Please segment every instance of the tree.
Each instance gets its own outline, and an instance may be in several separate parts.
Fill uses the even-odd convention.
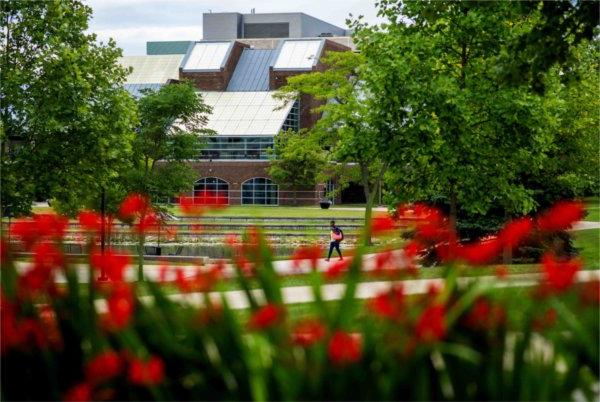
[[[191,83],[185,82],[163,86],[159,91],[145,91],[138,103],[140,118],[140,124],[134,143],[135,167],[130,174],[129,181],[131,190],[146,194],[154,201],[158,201],[170,198],[183,191],[188,191],[197,173],[185,161],[197,158],[203,140],[202,136],[213,134],[213,131],[205,128],[211,108],[205,104]]]
[[[312,137],[290,131],[279,133],[275,140],[274,150],[269,170],[270,175],[275,181],[291,188],[294,192],[294,203],[297,204],[297,191],[304,187],[315,186],[321,179],[327,163],[325,154],[316,140]]]
[[[571,50],[571,62],[568,68],[556,64],[545,76],[543,84],[545,88],[544,106],[553,117],[552,124],[549,128],[555,135],[548,157],[538,175],[525,174],[522,178],[527,187],[534,190],[536,202],[544,208],[561,199],[581,197],[590,194],[598,195],[600,182],[599,172],[600,166],[600,143],[598,139],[600,100],[597,95],[597,89],[600,78],[598,41],[583,41],[580,45]],[[569,80],[564,79],[565,75],[570,76]]]
[[[386,145],[377,126],[372,123],[373,116],[371,112],[368,89],[363,87],[362,68],[364,57],[360,54],[349,52],[330,52],[322,60],[327,66],[326,70],[289,77],[286,85],[280,88],[277,97],[285,99],[291,99],[303,94],[309,95],[319,101],[320,105],[313,112],[323,114],[308,134],[325,149],[330,150],[327,154],[330,162],[345,164],[354,163],[358,165],[360,181],[363,186],[366,200],[365,219],[370,219],[375,199],[382,186],[383,177],[389,166],[387,159],[381,151]]]
[[[367,27],[358,23],[356,41],[365,58],[363,78],[371,96],[371,110],[377,117],[372,119],[387,146],[380,150],[393,164],[387,180],[393,192],[392,201],[408,201],[437,198],[449,205],[450,223],[455,228],[459,208],[468,213],[483,215],[498,205],[509,213],[521,214],[534,210],[535,204],[532,190],[525,187],[519,179],[524,172],[535,172],[541,169],[553,137],[546,129],[549,119],[540,96],[534,93],[530,83],[515,85],[506,81],[497,67],[510,57],[507,45],[532,29],[536,21],[521,14],[514,4],[507,2],[403,2],[382,1],[379,13],[390,21],[382,27]]]
[[[126,168],[131,156],[131,142],[137,121],[135,103],[122,87],[127,71],[116,62],[121,52],[111,39],[107,44],[97,43],[95,35],[85,33],[92,10],[78,1],[65,2],[56,0],[41,2],[16,1],[2,2],[0,15],[4,28],[0,33],[2,47],[0,57],[0,93],[2,128],[2,205],[11,204],[16,214],[29,214],[33,198],[55,198],[57,208],[62,212],[73,213],[82,207],[98,203],[107,188],[117,181]]]

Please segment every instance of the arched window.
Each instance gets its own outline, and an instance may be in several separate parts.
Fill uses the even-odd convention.
[[[242,184],[242,204],[278,205],[278,186],[269,179],[265,178],[253,178],[246,181]]]
[[[225,205],[229,204],[229,184],[224,180],[214,177],[208,177],[206,178],[202,178],[195,182],[194,187],[194,203],[206,205]]]

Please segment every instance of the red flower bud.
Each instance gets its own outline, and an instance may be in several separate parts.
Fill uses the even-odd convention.
[[[316,319],[306,319],[296,324],[295,328],[292,332],[292,342],[297,345],[308,347],[313,345],[323,339],[326,333],[325,325],[320,321]]]
[[[424,310],[416,324],[415,332],[418,339],[427,342],[432,342],[442,340],[446,335],[445,312],[445,307],[442,305],[431,305]]]
[[[63,397],[63,401],[68,402],[86,402],[92,400],[92,388],[89,384],[85,383],[81,383],[76,385],[69,389]]]
[[[273,304],[266,304],[253,313],[249,320],[248,325],[251,329],[259,330],[271,327],[281,320],[284,313],[284,308]]]
[[[153,356],[147,361],[145,361],[135,358],[130,363],[128,375],[129,381],[133,384],[145,386],[154,386],[160,384],[164,379],[164,363],[158,356]]]
[[[362,353],[362,342],[360,336],[357,334],[352,334],[341,331],[336,331],[330,339],[328,346],[328,354],[332,363],[336,365],[345,365],[357,362],[361,359]]]
[[[86,378],[89,383],[100,383],[116,376],[121,372],[122,366],[122,360],[118,353],[111,350],[103,352],[96,356],[88,362],[85,368]]]
[[[542,257],[543,281],[542,286],[546,287],[549,291],[558,293],[563,292],[573,285],[577,272],[581,269],[582,264],[580,260],[576,259],[575,260],[563,261],[556,260],[552,254],[548,253]]]

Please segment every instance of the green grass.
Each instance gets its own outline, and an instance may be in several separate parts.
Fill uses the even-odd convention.
[[[585,221],[600,222],[600,198],[596,197],[590,197],[585,199],[587,215],[584,219]]]
[[[600,207],[596,206],[594,207],[588,207],[587,210],[588,213],[584,219],[585,221],[600,222]]]
[[[587,229],[589,230],[584,230],[572,232],[574,239],[574,246],[580,249],[580,253],[585,265],[586,269],[596,269],[600,268],[600,229]]]
[[[296,207],[292,206],[230,206],[226,208],[210,210],[203,214],[206,216],[222,216],[233,217],[248,216],[256,218],[268,218],[272,217],[277,218],[281,217],[290,218],[315,218],[324,219],[363,218],[365,211],[334,207],[331,209],[325,210],[321,209],[317,206],[300,206]],[[178,207],[168,207],[174,213],[180,215],[181,213]]]

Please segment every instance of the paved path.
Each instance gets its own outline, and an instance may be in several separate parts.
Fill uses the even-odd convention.
[[[592,229],[600,229],[600,222],[592,221],[579,221],[573,226],[572,230],[574,231]]]
[[[424,279],[397,281],[386,281],[364,282],[358,284],[355,295],[356,299],[367,299],[387,290],[396,284],[401,283],[406,294],[421,294],[426,293],[430,285],[443,285],[444,279]],[[459,278],[459,286],[464,286],[475,280],[481,281],[497,288],[506,287],[524,287],[536,285],[540,274],[521,274],[519,275],[512,275],[502,281],[494,276],[478,277],[467,277]],[[284,303],[288,305],[312,302],[314,298],[311,286],[294,286],[282,288]],[[222,292],[231,309],[245,309],[249,307],[248,299],[242,290]],[[204,293],[188,293],[186,294],[172,294],[167,296],[172,300],[195,306],[203,306]],[[342,299],[345,289],[345,284],[330,284],[322,286],[322,298],[327,301]],[[580,271],[575,279],[580,282],[600,279],[600,270]],[[259,302],[264,302],[264,295],[261,289],[253,289],[253,294]],[[106,311],[106,304],[104,300],[96,300],[96,307],[101,312]],[[211,300],[218,302],[222,297],[221,293],[212,292],[208,294]],[[151,303],[153,300],[152,296],[144,296],[139,299],[145,303]]]
[[[309,273],[312,269],[309,261],[302,261],[299,267],[294,267],[294,260],[279,260],[273,262],[275,271],[280,275],[286,275],[304,273]],[[144,273],[147,280],[158,281],[160,276],[161,266],[169,264],[144,264]],[[82,263],[72,265],[73,269],[77,270],[80,282],[85,283],[89,282],[89,265]],[[362,271],[372,271],[375,267],[377,254],[368,254],[363,256]],[[132,282],[137,281],[137,264],[131,264],[126,267],[124,275],[126,281]],[[191,277],[197,274],[198,270],[203,268],[198,266],[190,265],[181,266],[171,265],[172,268],[180,268],[183,272],[185,277]],[[332,265],[338,262],[338,258],[332,258],[330,262],[326,262],[323,258],[317,261],[317,270],[321,272],[325,271]],[[392,256],[393,260],[398,264],[402,264],[405,259],[404,254],[402,250],[394,250]],[[226,264],[223,274],[224,278],[230,278],[235,276],[235,268],[230,264]],[[28,270],[32,263],[19,261],[15,263],[19,272],[24,272]],[[57,273],[55,279],[57,283],[66,283],[66,279],[62,273]],[[175,280],[175,273],[172,269],[168,271],[165,280],[170,281]]]

